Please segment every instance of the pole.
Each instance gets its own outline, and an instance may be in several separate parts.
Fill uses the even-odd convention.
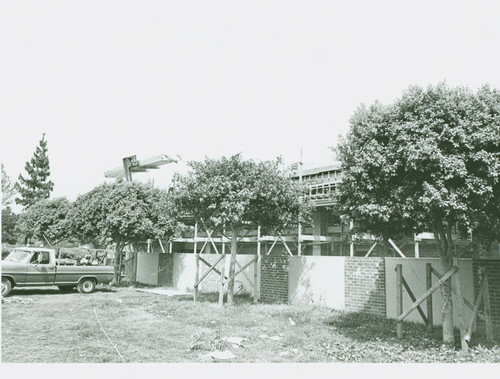
[[[427,299],[427,331],[432,334],[433,326],[433,312],[432,293]],[[426,267],[426,290],[428,291],[432,286],[432,264],[427,262]]]
[[[460,279],[459,274],[460,276],[460,269],[455,274],[455,288],[458,304],[457,302],[458,309],[459,321],[460,335],[462,351],[467,352],[468,350],[468,344],[466,340],[467,330],[466,332],[465,318],[462,293]],[[459,261],[457,257],[453,257],[454,265],[459,268]]]
[[[402,279],[402,265],[397,263],[396,268],[396,295],[397,315],[400,316],[403,312],[403,295],[402,286],[403,288]],[[403,337],[402,320],[397,322],[397,336],[399,340]]]
[[[197,282],[198,282],[199,274],[199,257],[197,251],[197,237],[198,223],[195,223],[194,236],[194,246],[193,250],[195,257],[195,276],[194,297],[194,302],[198,301],[198,298],[199,294]]]
[[[350,256],[353,257],[354,257],[354,243],[352,241],[352,237],[351,235],[350,250]],[[349,227],[351,231],[353,228],[353,222],[351,219]]]
[[[260,238],[261,230],[260,226],[258,226],[257,233],[257,259],[255,263],[254,270],[254,303],[257,304],[260,297],[260,286],[259,279],[260,275],[261,251],[261,245]]]

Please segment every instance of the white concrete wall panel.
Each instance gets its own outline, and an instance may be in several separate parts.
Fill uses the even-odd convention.
[[[345,257],[329,256],[295,256],[290,259],[289,280],[289,302],[292,304],[315,304],[329,307],[338,310],[345,310],[345,282],[344,265]]]
[[[159,253],[138,253],[137,260],[137,273],[136,278],[137,282],[150,285],[157,285],[158,283],[159,257]]]

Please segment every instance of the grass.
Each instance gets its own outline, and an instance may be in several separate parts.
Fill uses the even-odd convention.
[[[468,354],[461,353],[458,348],[442,347],[439,327],[430,337],[421,325],[404,323],[405,339],[397,340],[395,321],[367,314],[340,312],[321,307],[274,304],[253,304],[249,297],[237,297],[237,305],[219,308],[216,303],[218,294],[202,294],[200,302],[194,303],[191,298],[171,297],[137,291],[133,288],[100,289],[90,296],[77,293],[63,293],[54,288],[32,289],[14,289],[10,297],[2,300],[2,362],[90,363],[109,362],[122,362],[120,355],[110,343],[100,326],[95,313],[107,335],[126,362],[164,362],[212,362],[218,360],[207,356],[211,351],[231,352],[235,355],[231,362],[436,362],[500,362],[500,348],[496,345],[485,344],[482,336],[474,336],[474,345]],[[244,338],[239,345],[226,341],[225,337],[237,337]]]

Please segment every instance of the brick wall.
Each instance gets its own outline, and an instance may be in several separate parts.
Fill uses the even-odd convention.
[[[260,300],[263,302],[275,302],[288,303],[288,286],[289,264],[290,256],[274,256],[271,255],[267,256],[262,256],[261,266],[260,295]]]
[[[159,254],[158,271],[158,286],[166,286],[171,287],[173,284],[173,269],[174,261],[173,254],[169,254],[162,253]]]
[[[367,258],[361,257],[346,257],[345,262],[345,305],[347,311],[355,311],[366,312],[386,316],[385,268],[384,258],[378,257]]]
[[[490,298],[492,321],[495,326],[500,327],[500,258],[495,258],[487,259],[481,258],[483,259],[473,259],[474,290],[475,298],[476,298],[481,280],[481,267],[486,267],[488,271],[488,280],[489,286],[488,286]],[[484,325],[484,323],[478,319],[478,325]]]

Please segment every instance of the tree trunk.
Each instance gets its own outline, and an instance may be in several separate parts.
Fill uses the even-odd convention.
[[[232,278],[235,271],[236,255],[237,250],[237,246],[238,228],[233,225],[231,229],[232,229],[231,245],[231,256],[229,268],[229,275],[228,273],[230,279],[228,285],[228,290],[227,301],[230,305],[234,304],[234,278]]]
[[[120,259],[123,253],[123,248],[124,248],[121,243],[117,243],[115,248],[114,261],[114,278],[111,284],[115,285],[120,283],[121,275],[121,266],[120,268],[121,261]]]
[[[443,343],[446,344],[453,345],[455,341],[454,338],[454,332],[453,309],[452,298],[451,281],[451,277],[444,282],[441,288],[441,291],[443,299],[442,315],[443,327]],[[443,267],[445,267],[445,272],[448,272],[452,267],[452,265],[446,266],[443,263]]]
[[[455,341],[454,338],[454,329],[453,314],[451,277],[446,281],[445,281],[441,287],[441,292],[443,299],[442,315],[443,337],[443,343],[446,344],[453,345]],[[451,227],[447,227],[446,232],[442,221],[439,221],[434,224],[434,234],[441,263],[444,269],[444,274],[450,270],[453,266],[453,256],[451,232]]]

